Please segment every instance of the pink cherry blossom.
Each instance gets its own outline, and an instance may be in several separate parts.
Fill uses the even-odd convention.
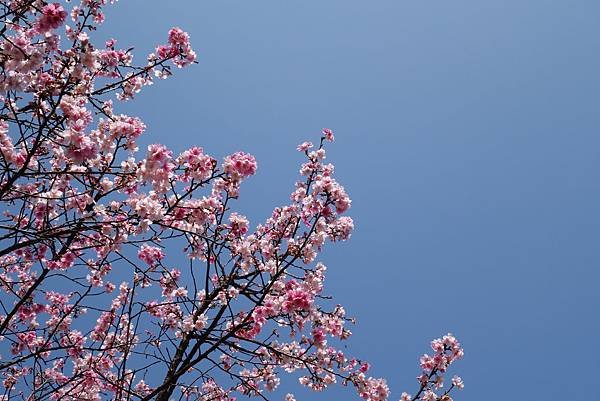
[[[237,152],[225,158],[224,167],[224,171],[229,174],[236,178],[245,178],[250,176],[256,173],[257,167],[257,163],[255,158],[251,155],[246,153],[241,152]]]
[[[464,388],[464,384],[461,377],[454,375],[452,379],[452,384],[456,387],[460,389],[462,389]]]
[[[304,142],[299,145],[298,144],[297,150],[301,152],[305,152],[309,149],[313,147],[313,146],[312,142],[311,142],[305,141],[307,142]]]
[[[44,33],[57,28],[63,24],[67,17],[67,13],[61,5],[60,3],[52,3],[45,5],[42,9],[42,14],[36,24],[36,28],[40,33]]]
[[[334,134],[332,130],[328,128],[323,128],[322,131],[323,137],[328,141],[333,142],[334,140]]]
[[[150,246],[143,244],[138,252],[138,258],[140,259],[149,265],[152,266],[161,261],[165,257],[165,253],[161,249],[157,247]]]

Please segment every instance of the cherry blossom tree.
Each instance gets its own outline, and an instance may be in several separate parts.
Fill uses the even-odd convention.
[[[316,259],[325,244],[349,239],[354,221],[345,215],[352,201],[334,177],[334,165],[327,163],[325,145],[334,141],[334,132],[325,128],[316,144],[305,142],[297,147],[305,159],[288,204],[275,208],[271,216],[252,230],[247,218],[233,210],[243,182],[258,171],[255,157],[243,152],[233,153],[220,162],[197,146],[176,155],[160,143],[139,151],[136,142],[146,129],[140,118],[117,113],[113,102],[131,101],[143,87],[170,76],[174,69],[190,66],[197,61],[187,33],[175,27],[141,66],[133,63],[132,49],[120,49],[115,39],[97,47],[90,38],[104,19],[103,9],[113,0],[82,0],[78,5],[32,0],[1,0],[0,7],[3,23],[0,33],[0,199],[3,213],[0,219],[0,373],[3,400],[167,400],[172,399],[230,401],[243,396],[268,399],[286,372],[305,386],[318,392],[335,383],[350,386],[366,401],[384,401],[390,393],[385,379],[369,377],[369,363],[346,355],[339,344],[350,336],[346,311],[323,292],[326,267]],[[416,395],[402,394],[402,400],[450,401],[450,390],[464,387],[459,376],[443,388],[443,377],[449,365],[463,354],[461,346],[451,334],[432,342],[433,356],[423,355]],[[183,266],[174,266],[169,254],[184,252],[188,260]]]

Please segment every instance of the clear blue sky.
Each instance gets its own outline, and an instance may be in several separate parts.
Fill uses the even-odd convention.
[[[553,1],[524,0],[250,1],[168,1],[128,0],[111,7],[101,37],[112,29],[122,46],[136,45],[140,60],[176,24],[190,32],[201,63],[147,89],[137,100],[120,109],[141,116],[150,128],[144,143],[162,142],[178,150],[197,144],[219,157],[237,150],[252,152],[259,160],[259,174],[247,182],[238,207],[257,223],[288,198],[300,160],[294,146],[305,139],[317,139],[321,127],[333,127],[338,138],[328,155],[336,163],[338,177],[352,196],[356,230],[351,242],[330,247],[323,257],[329,268],[327,290],[359,320],[349,344],[354,354],[371,360],[375,375],[388,377],[395,401],[403,390],[415,391],[418,358],[433,337],[452,331],[464,344],[467,356],[454,367],[467,383],[457,400],[517,400],[572,401],[597,399],[600,352],[596,343],[600,328],[600,269],[600,4],[597,0]],[[335,392],[302,399],[351,399],[348,392]]]

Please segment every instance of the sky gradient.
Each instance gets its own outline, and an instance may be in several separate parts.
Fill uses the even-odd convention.
[[[600,352],[593,342],[600,330],[599,254],[600,214],[600,1],[489,0],[485,1],[350,0],[292,1],[170,1],[126,0],[107,9],[107,24],[98,32],[100,38],[115,37],[124,48],[135,44],[138,61],[164,39],[170,26],[179,26],[189,32],[200,63],[144,90],[136,100],[119,107],[121,111],[140,116],[149,127],[142,144],[161,142],[179,151],[196,144],[218,158],[241,149],[254,154],[259,162],[259,173],[245,183],[237,207],[257,224],[276,206],[286,202],[302,159],[294,147],[303,140],[317,140],[322,126],[336,131],[336,142],[329,148],[328,157],[336,166],[336,175],[354,200],[351,212],[357,228],[350,242],[329,246],[322,259],[329,268],[326,290],[359,321],[348,344],[353,354],[372,361],[374,375],[387,377],[396,401],[402,391],[415,392],[418,356],[428,350],[428,341],[451,330],[464,344],[466,357],[451,368],[465,379],[465,391],[455,394],[456,401],[505,400],[583,401],[597,398]],[[356,399],[349,390],[313,395],[284,383],[283,392],[294,390],[299,400]]]

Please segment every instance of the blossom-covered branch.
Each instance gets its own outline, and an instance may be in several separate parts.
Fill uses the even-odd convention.
[[[256,173],[258,165],[253,155],[238,151],[219,161],[197,146],[176,154],[162,144],[152,144],[141,152],[136,143],[147,128],[138,117],[116,113],[113,101],[131,101],[143,87],[172,75],[172,67],[183,68],[196,61],[187,32],[172,27],[164,43],[141,64],[136,66],[131,49],[120,49],[113,38],[97,48],[90,38],[104,19],[103,9],[114,1],[84,0],[67,10],[67,3],[49,3],[39,0],[0,1],[0,12],[5,22],[0,32],[0,201],[4,207],[0,222],[0,372],[6,400],[167,400],[171,399],[232,401],[238,394],[263,398],[278,387],[281,374],[297,372],[300,384],[319,392],[335,382],[352,386],[365,401],[384,401],[390,393],[385,380],[368,376],[369,364],[345,354],[340,344],[351,335],[346,325],[351,321],[341,305],[332,304],[323,292],[326,268],[317,258],[325,244],[349,239],[354,221],[346,215],[352,201],[334,177],[334,165],[327,163],[325,145],[335,140],[332,130],[324,129],[316,146],[306,141],[297,147],[304,160],[288,203],[274,209],[270,217],[253,229],[248,219],[233,209],[244,181]],[[414,398],[447,400],[448,393],[432,396],[431,387],[459,354],[455,340],[444,337],[421,381],[421,388]]]

